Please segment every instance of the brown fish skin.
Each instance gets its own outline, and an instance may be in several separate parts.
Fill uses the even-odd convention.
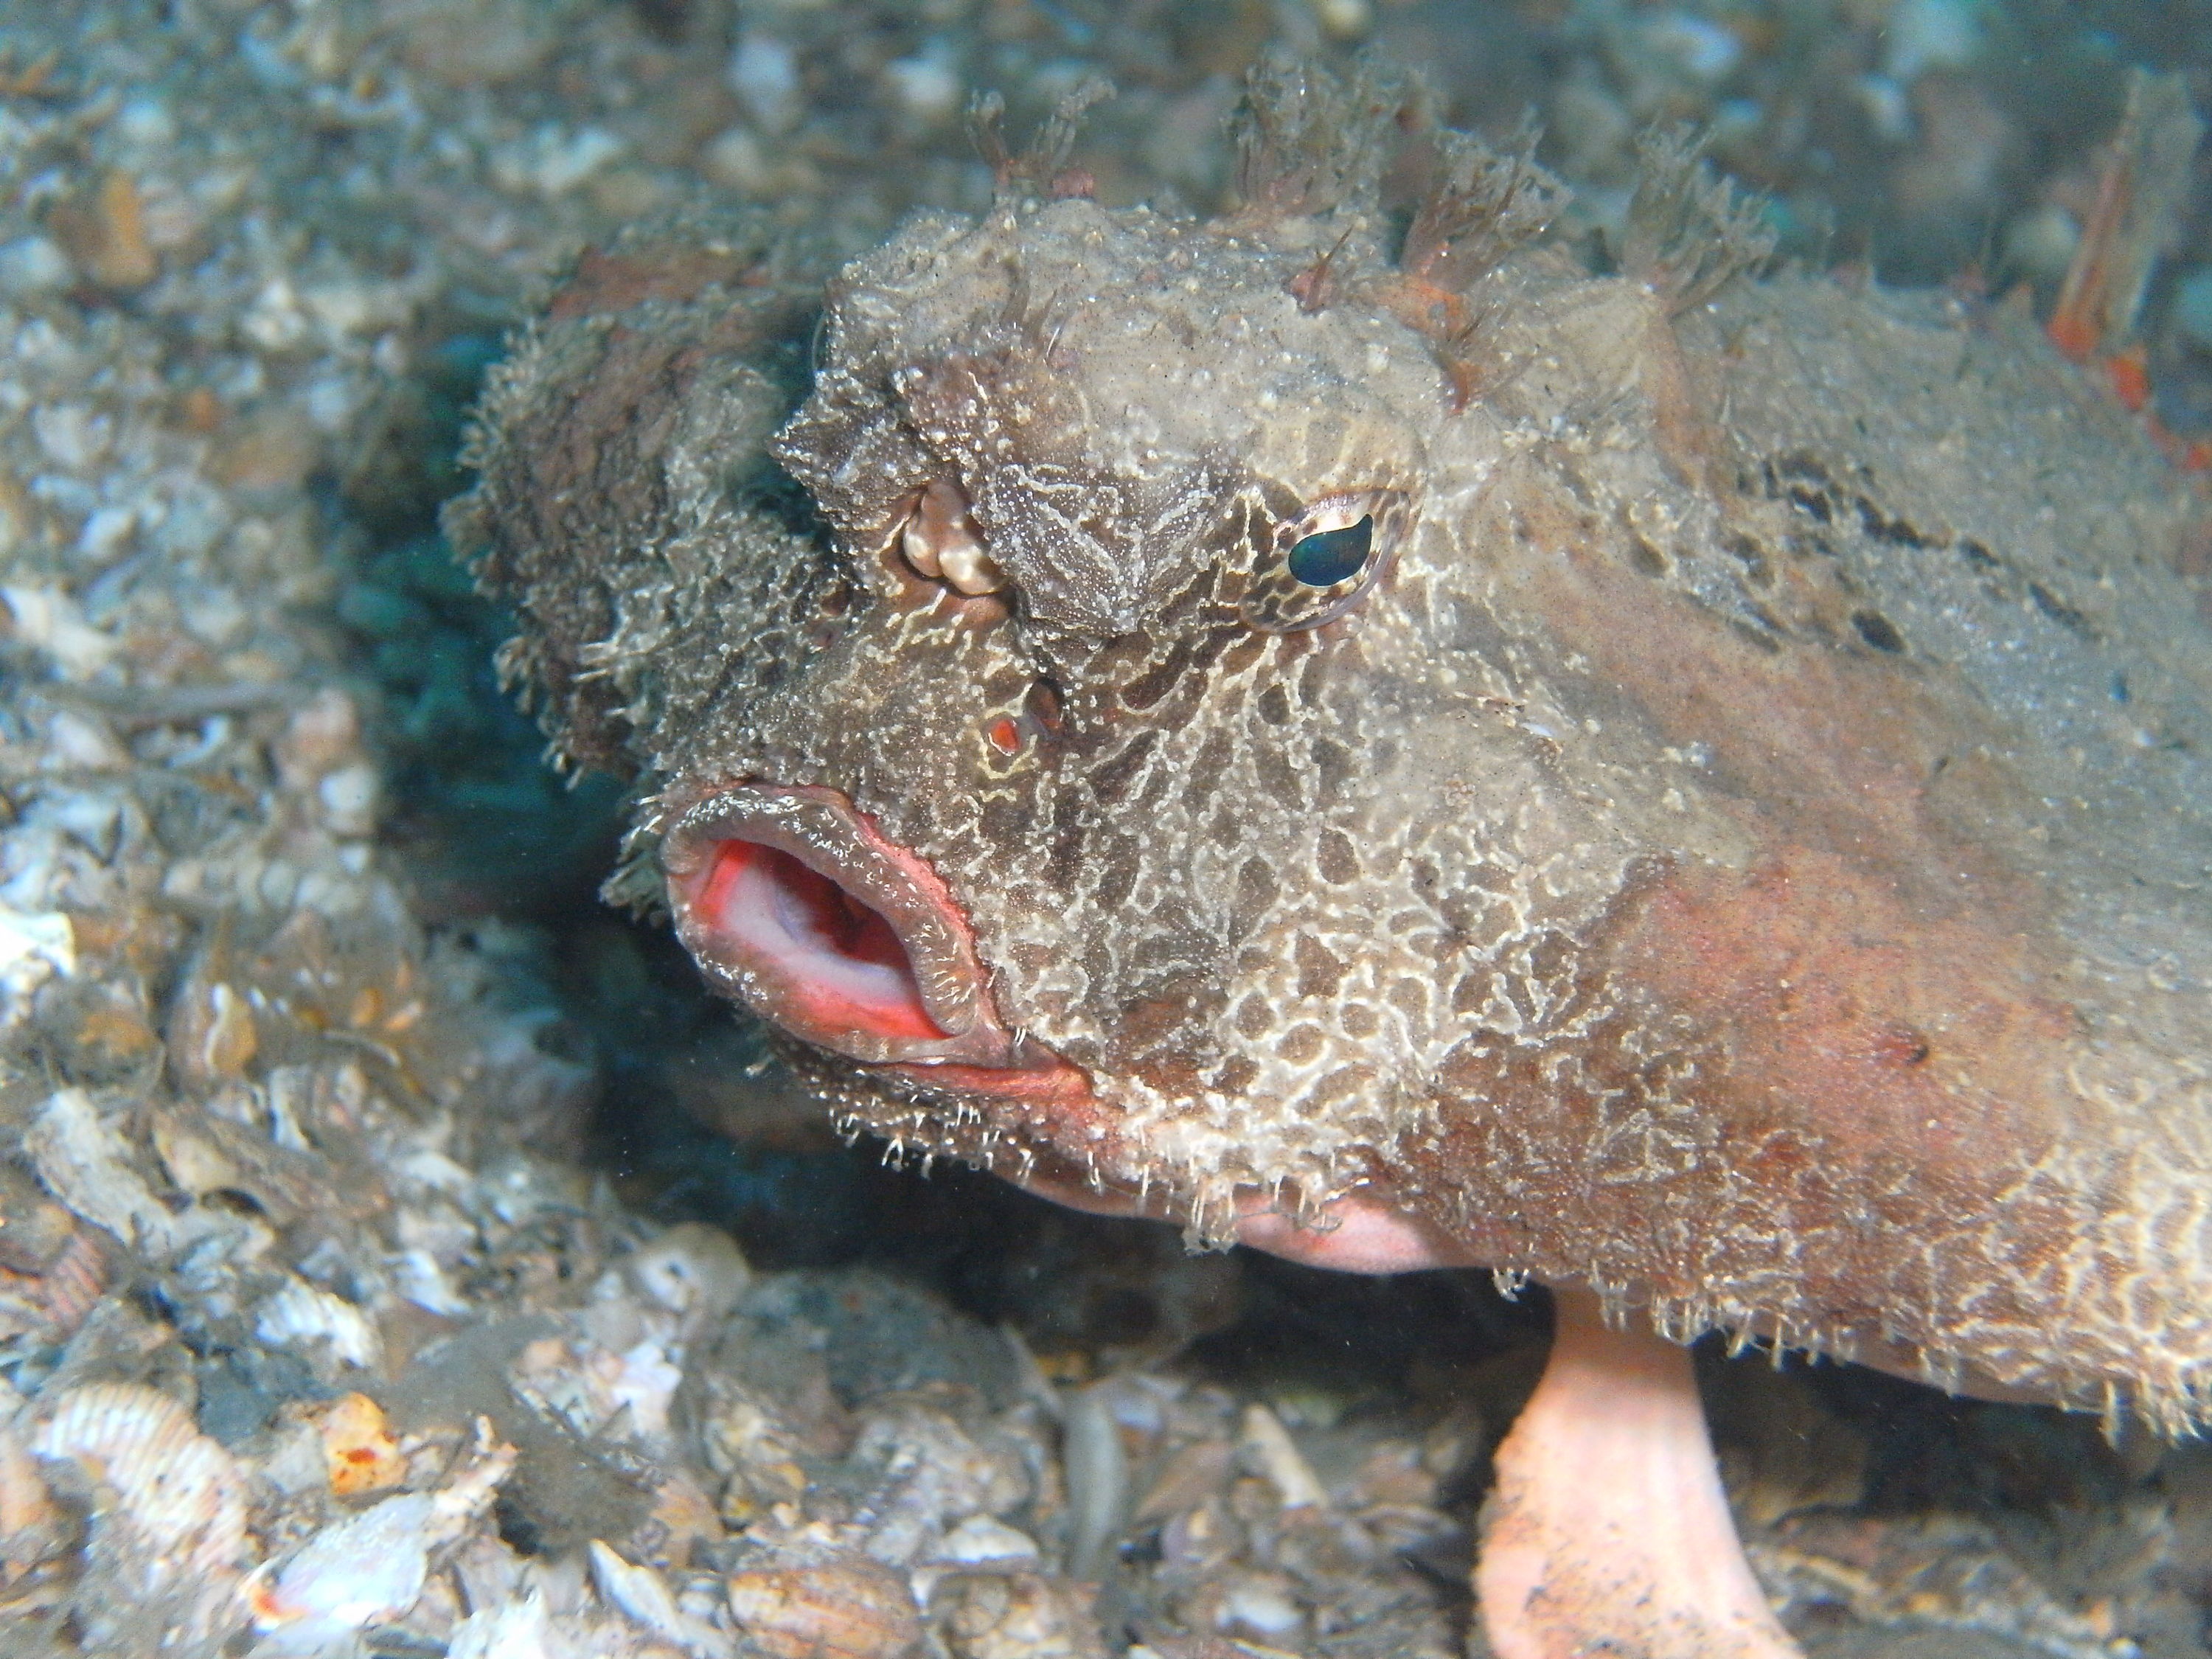
[[[477,453],[483,482],[453,525],[525,619],[513,657],[573,760],[636,768],[652,790],[616,892],[651,900],[665,848],[679,927],[712,980],[774,1012],[833,983],[852,990],[850,1037],[810,1015],[793,1060],[838,1111],[900,1143],[1180,1215],[1206,1238],[1365,1237],[1358,1265],[1463,1258],[1596,1291],[1678,1340],[1721,1325],[1924,1376],[2188,1426],[2212,1393],[2212,641],[2173,562],[2197,510],[2144,440],[2026,325],[1931,296],[1853,292],[1802,276],[1723,284],[1729,223],[1650,238],[1626,275],[1593,278],[1540,244],[1397,269],[1358,166],[1253,170],[1253,210],[1212,225],[1070,200],[1006,200],[979,222],[924,217],[834,278],[805,397],[756,365],[804,323],[807,285],[682,253],[703,228],[667,233],[665,276],[596,283],[528,341],[493,389]],[[739,903],[691,884],[748,811],[817,801],[816,829]],[[1297,539],[1366,517],[1375,547],[1358,578],[1310,592],[1285,574]],[[1470,198],[1419,222],[1476,222],[1504,167],[1447,175]],[[878,841],[933,872],[928,892],[852,853]],[[805,525],[762,463],[765,446],[821,515]],[[911,991],[938,1032],[879,1014]]]

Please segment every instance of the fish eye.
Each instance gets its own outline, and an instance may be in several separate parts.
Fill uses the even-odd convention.
[[[1262,632],[1293,632],[1317,627],[1343,614],[1358,601],[1389,565],[1407,515],[1405,494],[1390,489],[1336,492],[1313,501],[1304,509],[1255,526],[1267,537],[1264,550],[1256,560],[1237,608],[1247,624]]]
[[[1301,584],[1316,588],[1328,588],[1352,579],[1365,566],[1373,545],[1373,516],[1364,514],[1356,524],[1314,532],[1299,538],[1290,549],[1285,564],[1290,574]]]

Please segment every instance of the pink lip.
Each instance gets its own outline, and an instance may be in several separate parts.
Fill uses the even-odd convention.
[[[1022,1097],[1064,1097],[1082,1073],[1007,1030],[998,1016],[966,918],[930,865],[887,837],[840,792],[820,787],[738,784],[707,797],[678,815],[664,843],[663,857],[678,935],[712,980],[795,1036],[866,1063],[889,1067],[923,1085]]]

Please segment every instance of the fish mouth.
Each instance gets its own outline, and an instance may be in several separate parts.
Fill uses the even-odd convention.
[[[665,836],[661,853],[678,935],[715,986],[800,1040],[929,1086],[993,1094],[1058,1094],[1083,1075],[1036,1043],[1010,1030],[998,1015],[967,919],[932,866],[888,837],[840,791],[823,787],[746,783],[724,788],[679,812]]]

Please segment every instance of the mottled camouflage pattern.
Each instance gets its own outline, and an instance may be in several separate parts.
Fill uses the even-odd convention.
[[[526,623],[514,652],[569,757],[641,770],[641,867],[667,817],[736,781],[832,786],[933,865],[970,916],[1003,1018],[1089,1073],[1097,1109],[1055,1113],[916,1091],[833,1055],[799,1058],[837,1108],[906,1146],[1072,1166],[1152,1192],[1216,1235],[1237,1186],[1287,1187],[1308,1206],[1361,1185],[1440,1224],[1496,1267],[1630,1297],[1678,1335],[1713,1324],[2181,1425],[2212,1390],[2212,1005],[2207,1004],[2212,654],[2182,558],[2192,503],[2126,419],[2011,313],[1796,276],[1730,283],[1741,219],[1663,156],[1619,276],[1597,277],[1526,234],[1549,185],[1513,165],[1453,150],[1400,264],[1357,157],[1328,174],[1261,116],[1244,213],[1212,224],[1017,194],[979,222],[927,216],[830,282],[807,395],[751,366],[806,328],[810,289],[756,264],[684,266],[681,231],[588,269],[507,368],[486,409],[480,490],[456,519]],[[1289,632],[1265,605],[1281,524],[1339,491],[1383,501],[1389,568],[1340,620]],[[913,574],[886,546],[918,489],[946,476],[963,486],[1008,594],[969,600]]]

